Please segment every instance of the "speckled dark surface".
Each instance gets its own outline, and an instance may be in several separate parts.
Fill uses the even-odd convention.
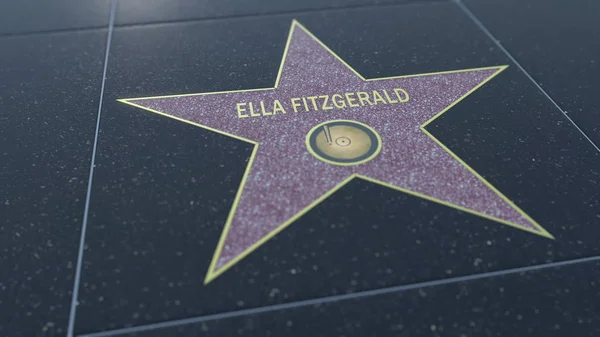
[[[247,0],[243,1],[231,0],[201,0],[197,1],[183,0],[126,0],[120,2],[117,11],[116,25],[124,25],[189,20],[223,18],[246,16],[266,15],[270,14],[275,15],[288,12],[315,11],[326,9],[373,6],[374,5],[387,5],[399,3],[426,2],[438,2],[444,0],[331,0],[327,1],[315,0],[305,0],[301,1],[291,0]]]
[[[600,154],[563,115],[455,3],[438,1],[406,4],[301,10],[295,7],[280,10],[211,8],[213,19],[190,21],[203,16],[186,6],[138,16],[123,12],[125,0],[116,9],[116,23],[185,20],[180,22],[114,27],[109,54],[75,325],[76,335],[105,332],[104,336],[125,335],[127,326],[145,330],[139,336],[319,335],[328,336],[560,336],[597,336],[598,264],[592,262],[460,282],[417,288],[280,311],[270,306],[341,295],[353,296],[365,291],[600,256]],[[551,240],[358,179],[354,180],[208,285],[202,283],[252,150],[253,145],[117,102],[117,98],[270,87],[274,83],[291,20],[297,19],[366,78],[401,75],[508,64],[509,68],[427,127],[429,131],[556,237]],[[107,34],[107,29],[53,33],[30,33],[37,30],[74,28],[67,19],[64,26],[24,25],[0,40],[0,336],[65,336],[85,202]],[[548,86],[564,83],[554,100],[571,99],[589,113],[572,117],[589,133],[598,119],[594,93],[572,89],[586,77],[570,74],[554,58],[546,58],[557,77],[541,69]],[[204,322],[154,331],[151,324],[196,317]],[[536,64],[527,64],[531,50],[513,54],[535,78]],[[484,23],[488,0],[472,8]],[[488,18],[494,34],[511,31]],[[249,316],[218,319],[241,309]],[[593,21],[569,19],[597,30]],[[251,314],[256,307],[267,312]]]
[[[600,144],[600,97],[597,92],[600,85],[600,39],[594,37],[600,36],[600,25],[597,20],[600,9],[600,2],[593,0],[562,1],[558,0],[536,0],[524,2],[517,0],[500,1],[486,0],[463,0],[470,9],[517,59],[548,93],[588,135],[596,144]]]
[[[101,0],[88,0],[84,1],[62,0],[45,1],[29,0],[21,0],[19,1],[3,1],[0,5],[0,36],[7,35],[19,35],[25,33],[35,33],[59,30],[70,30],[86,28],[106,28],[108,24],[109,10],[109,1]]]
[[[202,322],[142,332],[116,335],[122,337],[265,336],[305,336],[310,331],[310,336],[370,336],[374,337],[451,336],[464,337],[537,336],[562,337],[571,335],[590,337],[600,334],[598,319],[599,304],[596,295],[600,290],[600,262],[588,262],[580,264],[443,285],[399,291],[391,291],[384,294],[290,309]]]
[[[106,30],[92,32],[47,34],[42,36],[18,36],[0,39],[0,268],[0,336],[16,336],[57,335],[64,334],[69,310],[89,169],[95,122],[99,99]]]

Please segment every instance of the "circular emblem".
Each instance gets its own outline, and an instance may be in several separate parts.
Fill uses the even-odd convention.
[[[309,131],[306,138],[306,144],[310,153],[320,160],[331,164],[338,165],[347,166],[360,164],[369,161],[378,155],[381,149],[381,138],[372,128],[365,124],[356,121],[346,120],[335,120],[319,124]]]

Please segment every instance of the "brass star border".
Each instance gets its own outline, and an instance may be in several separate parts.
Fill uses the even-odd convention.
[[[354,178],[358,178],[437,203],[491,220],[509,226],[551,239],[555,238],[540,225],[499,191],[426,129],[428,125],[507,68],[508,65],[457,70],[366,79],[296,20],[293,19],[289,32],[274,87],[264,88],[172,95],[119,99],[117,101],[142,109],[246,142],[252,144],[254,147],[238,189],[204,281],[206,285],[247,256],[309,211],[341,188]],[[263,237],[243,252],[217,269],[217,263],[239,202],[240,198],[258,150],[258,142],[196,123],[136,104],[134,100],[221,94],[225,93],[248,92],[271,90],[278,88],[293,32],[295,27],[300,28],[359,78],[364,81],[372,81],[464,72],[497,68],[499,70],[421,125],[419,129],[429,137],[502,199],[531,223],[538,231],[531,229],[441,200],[396,186],[359,174],[352,174],[333,188]]]

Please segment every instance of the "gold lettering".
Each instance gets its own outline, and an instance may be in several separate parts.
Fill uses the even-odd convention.
[[[285,114],[286,112],[279,100],[274,100],[273,116],[279,112]]]
[[[387,103],[383,97],[382,97],[380,93],[375,90],[373,90],[374,103],[375,105],[379,103],[377,102],[383,102],[381,103],[387,104]]]
[[[346,102],[340,94],[334,94],[333,96],[332,94],[332,99],[334,106],[340,109],[346,107]]]
[[[249,102],[250,114],[250,116],[254,117],[258,117],[261,116],[261,115],[257,113],[255,115],[254,110],[252,102]]]
[[[389,95],[387,91],[388,90],[383,90],[384,93],[386,97],[388,102],[391,104],[399,103],[397,102],[399,101],[392,100]]]
[[[305,111],[309,111],[309,110],[306,99],[305,97],[302,97],[302,100],[304,104],[305,110]]]
[[[400,102],[405,102],[409,101],[409,96],[407,92],[403,89],[399,88],[395,88],[394,91]],[[398,93],[400,92],[402,93],[404,97],[403,97]]]
[[[247,104],[245,103],[237,103],[236,106],[238,114],[238,118],[243,118],[250,117],[247,114],[243,114],[244,111],[247,111],[242,107]]]
[[[356,103],[353,103],[357,100],[353,97],[354,95],[354,93],[345,93],[345,96],[348,103],[348,106],[353,107],[357,107],[360,105]]]
[[[301,99],[299,98],[291,98],[291,101],[294,112],[298,112],[297,108],[300,107],[300,103],[298,101]]]
[[[365,107],[365,103],[363,102],[367,102],[369,105],[373,105],[370,100],[369,95],[368,93],[364,92],[357,92],[356,94],[361,105]]]
[[[318,104],[317,106],[315,99],[319,96],[311,96],[306,98],[309,99],[312,103],[315,111],[318,111]]]
[[[328,106],[327,104],[329,99],[329,95],[323,95],[318,97],[323,99],[322,108],[322,110],[329,110],[334,108],[330,105]]]
[[[264,116],[268,116],[272,115],[272,112],[265,111],[265,108],[264,103],[262,100],[260,103],[262,115]]]

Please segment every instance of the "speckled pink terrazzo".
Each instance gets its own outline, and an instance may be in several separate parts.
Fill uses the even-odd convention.
[[[249,92],[128,100],[138,105],[258,142],[258,151],[248,176],[217,263],[216,270],[242,253],[352,174],[356,173],[416,192],[536,231],[540,230],[420,130],[420,126],[478,85],[500,71],[502,67],[480,70],[372,81],[364,81],[333,56],[299,26],[293,24],[293,33],[278,88]],[[377,131],[382,139],[382,152],[374,159],[364,164],[347,167],[335,166],[319,161],[308,152],[305,145],[306,134],[317,124],[334,119],[349,119],[365,123]],[[410,96],[409,102],[394,104],[379,104],[370,106],[294,113],[289,100],[294,97],[341,94],[348,92],[369,92],[386,90],[392,94],[394,88],[403,88]],[[277,98],[288,112],[270,116],[239,118],[236,103],[252,101],[256,111],[263,100],[268,111],[272,111],[272,102]]]

